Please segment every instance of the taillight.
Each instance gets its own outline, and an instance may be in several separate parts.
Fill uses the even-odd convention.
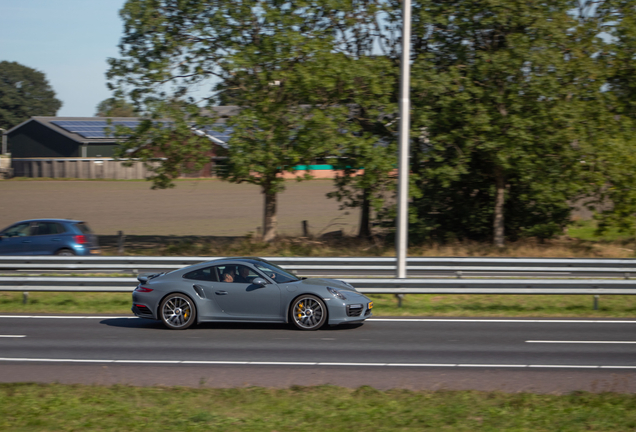
[[[140,285],[135,289],[135,291],[145,293],[153,291],[154,290]]]
[[[75,242],[79,244],[83,244],[87,243],[87,240],[85,235],[76,235],[75,237],[74,235]]]

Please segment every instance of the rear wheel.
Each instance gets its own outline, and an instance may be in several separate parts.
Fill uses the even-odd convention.
[[[302,330],[316,330],[320,328],[325,324],[327,317],[327,310],[324,302],[316,296],[310,295],[303,295],[295,299],[290,310],[290,318],[296,327]]]
[[[73,256],[75,255],[73,251],[69,249],[62,249],[58,251],[57,250],[56,255],[61,256]]]
[[[193,325],[196,319],[196,308],[193,301],[187,295],[176,293],[168,296],[163,300],[160,306],[160,316],[162,321],[167,328],[177,330],[183,330],[188,328]]]

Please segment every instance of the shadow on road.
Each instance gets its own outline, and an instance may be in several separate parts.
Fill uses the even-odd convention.
[[[188,329],[188,331],[207,330],[271,330],[300,331],[291,324],[279,323],[248,323],[208,322],[198,324]],[[114,327],[127,328],[163,330],[168,330],[160,321],[138,318],[112,318],[100,321],[100,324]],[[346,324],[348,325],[330,326],[325,326],[320,331],[330,331],[353,330],[362,326],[362,324]]]
[[[160,321],[151,320],[139,318],[109,318],[100,321],[100,324],[116,327],[125,328],[153,329],[161,330],[162,329],[166,329]]]

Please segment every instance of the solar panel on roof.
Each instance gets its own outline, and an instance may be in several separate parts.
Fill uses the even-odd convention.
[[[92,120],[88,121],[52,121],[51,123],[56,125],[69,132],[77,134],[85,138],[99,138],[103,139],[108,138],[114,138],[114,127],[118,125],[134,128],[139,124],[139,121],[114,121],[109,125],[107,121],[101,120]]]
[[[139,125],[140,121],[113,121],[110,125],[107,121],[101,120],[85,120],[83,121],[51,121],[51,123],[69,132],[77,134],[85,138],[94,138],[99,139],[114,138],[114,132],[115,126],[123,126],[135,129]],[[206,134],[226,143],[228,142],[232,133],[232,129],[221,124],[216,124],[202,129]],[[215,130],[220,127],[224,127],[223,131]],[[169,123],[163,123],[168,127]]]

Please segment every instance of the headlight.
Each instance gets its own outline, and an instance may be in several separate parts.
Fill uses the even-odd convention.
[[[327,290],[333,295],[338,298],[342,300],[346,300],[346,299],[345,295],[341,292],[333,288],[329,287],[327,287]]]

